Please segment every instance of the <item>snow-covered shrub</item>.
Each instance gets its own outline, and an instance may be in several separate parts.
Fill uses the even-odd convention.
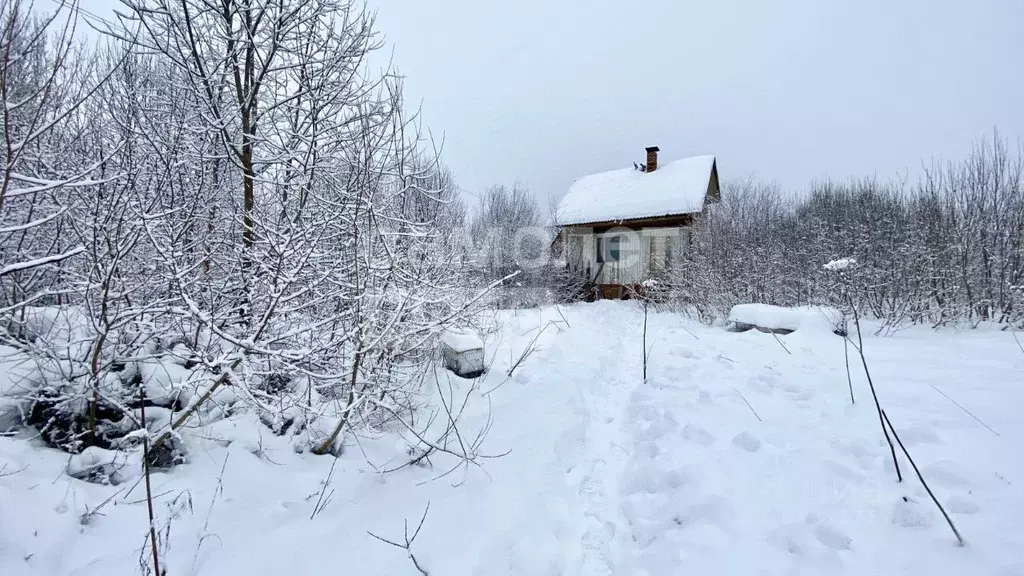
[[[303,450],[338,452],[348,428],[426,431],[414,415],[428,400],[438,335],[482,309],[489,284],[471,285],[456,232],[466,217],[456,183],[407,113],[397,75],[372,71],[365,62],[379,46],[371,13],[350,0],[255,2],[267,15],[258,31],[243,30],[199,0],[184,0],[154,11],[147,0],[128,0],[123,8],[143,24],[131,43],[115,44],[109,55],[71,49],[72,37],[53,37],[42,30],[61,21],[28,19],[24,3],[0,3],[0,82],[11,106],[1,127],[0,155],[5,159],[0,214],[0,347],[17,378],[0,381],[0,425],[33,428],[49,446],[76,454],[92,449],[137,451],[143,406],[156,460],[163,466],[182,460],[193,428],[228,430],[239,422],[264,421],[275,433],[296,435]],[[218,99],[237,90],[252,90],[230,106]],[[252,72],[262,81],[235,86],[234,79]]]

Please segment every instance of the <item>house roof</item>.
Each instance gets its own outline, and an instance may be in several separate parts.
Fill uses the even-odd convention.
[[[560,202],[556,214],[556,220],[561,226],[695,213],[702,211],[715,163],[715,156],[707,155],[676,160],[659,166],[653,173],[642,172],[633,168],[627,168],[585,176],[576,180]]]

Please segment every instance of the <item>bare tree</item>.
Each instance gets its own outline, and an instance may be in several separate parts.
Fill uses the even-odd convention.
[[[62,5],[50,15],[38,18],[29,15],[22,0],[14,0],[0,5],[0,97],[4,102],[0,144],[0,306],[8,334],[18,337],[25,317],[16,313],[20,307],[36,302],[62,301],[59,277],[64,263],[83,252],[84,246],[70,243],[61,233],[70,207],[66,194],[73,188],[88,189],[96,184],[94,177],[103,160],[81,154],[79,148],[86,124],[81,121],[82,106],[106,79],[94,68],[95,61],[74,41],[76,4]]]

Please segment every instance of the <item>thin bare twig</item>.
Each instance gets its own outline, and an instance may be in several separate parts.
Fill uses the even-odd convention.
[[[120,493],[124,491],[124,488],[121,488],[104,500],[94,509],[89,509],[78,518],[81,525],[88,525],[94,516],[103,516],[100,512],[104,507],[117,497]]]
[[[929,384],[934,390],[959,408],[995,435],[1000,437],[1000,434],[993,429],[978,417],[932,384]]]
[[[772,329],[768,329],[769,332],[773,337],[787,353],[788,354],[792,355],[792,353],[784,344],[778,337]]]
[[[334,492],[333,488],[328,495],[327,490],[330,486],[335,468],[338,458],[333,459],[327,476],[323,483],[322,487],[319,493],[318,499],[311,514],[310,519],[311,520],[325,508],[330,501],[330,499]]]
[[[507,373],[510,378],[516,369],[531,355],[538,350],[536,342],[544,331],[554,323],[550,321],[539,330],[520,355],[517,360],[514,361]]]
[[[755,416],[759,421],[763,421],[757,413],[749,402],[741,392],[733,386],[729,385],[741,398],[747,405],[750,410]]]
[[[429,576],[429,574],[419,563],[417,559],[410,549],[412,545],[422,528],[429,509],[429,501],[418,525],[410,537],[409,532],[408,519],[405,520],[404,537],[404,544],[397,543],[367,531],[367,534],[380,541],[395,547],[405,550],[410,560],[422,576]]]
[[[215,535],[209,533],[209,524],[217,498],[223,495],[223,478],[227,463],[230,453],[226,453],[220,472],[217,478],[217,482],[204,522],[201,535],[198,541],[193,561],[192,570],[193,575],[198,573],[198,568],[199,556],[202,546],[206,539]]]
[[[684,326],[680,326],[680,328],[694,338],[694,339],[699,341],[700,339],[698,336]]]
[[[27,469],[29,465],[25,465],[19,469],[12,472],[6,472],[7,464],[5,463],[0,469],[0,478],[17,474]]]
[[[1014,340],[1021,352],[1024,353],[1024,346],[1021,342],[1017,335],[1016,329],[1011,322],[1010,330]]]
[[[565,323],[567,327],[571,328],[570,324],[569,323],[557,304],[552,305],[556,311],[562,319],[564,323]]]

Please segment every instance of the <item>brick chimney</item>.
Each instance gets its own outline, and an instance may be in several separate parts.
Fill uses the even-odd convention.
[[[647,157],[646,164],[646,172],[654,172],[657,168],[657,154],[660,150],[657,146],[653,146],[645,148]]]

